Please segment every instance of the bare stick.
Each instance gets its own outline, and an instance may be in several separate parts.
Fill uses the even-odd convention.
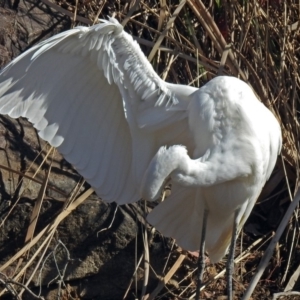
[[[7,277],[4,273],[0,273],[4,278],[5,279],[0,278],[0,283],[2,283],[6,288],[8,290],[15,296],[18,300],[21,299],[18,295],[14,288],[13,289],[12,284],[15,285],[17,285],[23,288],[36,299],[45,300],[45,298],[41,296],[39,296],[34,293],[26,286],[21,283],[18,282]]]
[[[273,298],[272,300],[275,300],[279,298],[280,297],[284,296],[288,296],[299,295],[300,297],[300,292],[292,291],[288,292],[286,292],[274,293]]]
[[[290,218],[298,204],[300,200],[300,190],[299,188],[294,198],[284,216],[276,232],[276,233],[270,243],[259,265],[256,273],[252,279],[242,299],[243,300],[248,300],[250,297],[256,286],[264,271],[267,266],[270,259],[273,253],[274,249],[282,234],[290,219]]]

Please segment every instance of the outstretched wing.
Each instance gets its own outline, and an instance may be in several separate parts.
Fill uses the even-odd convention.
[[[35,46],[12,61],[0,74],[0,113],[16,118],[20,116],[26,117],[39,132],[40,136],[58,149],[64,156],[92,186],[100,197],[108,201],[115,201],[121,204],[139,200],[138,187],[144,171],[152,157],[161,145],[184,141],[188,138],[183,134],[188,128],[186,120],[186,109],[188,102],[188,96],[196,89],[176,87],[161,80],[154,71],[138,46],[114,18],[89,28],[78,27],[55,36]]]

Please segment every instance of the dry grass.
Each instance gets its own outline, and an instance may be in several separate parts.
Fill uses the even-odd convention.
[[[299,74],[300,38],[299,29],[300,5],[296,0],[286,1],[275,0],[245,1],[202,1],[192,0],[174,4],[178,1],[140,1],[130,4],[126,1],[94,1],[90,0],[80,1],[61,1],[51,2],[43,0],[41,1],[71,17],[74,26],[80,23],[89,24],[95,23],[98,17],[104,18],[113,14],[125,25],[125,30],[131,33],[141,45],[143,50],[160,76],[170,82],[200,86],[217,75],[224,74],[237,76],[250,84],[262,102],[274,112],[281,125],[284,141],[282,152],[272,176],[264,189],[252,216],[247,223],[243,239],[239,240],[240,249],[248,249],[240,254],[236,270],[236,292],[239,298],[243,293],[254,273],[275,227],[293,198],[299,186],[299,133],[300,85]],[[291,280],[299,281],[299,248],[298,243],[299,237],[298,208],[290,219],[283,238],[278,243],[272,259],[254,293],[254,299],[270,299],[273,292],[296,289]],[[181,270],[175,277],[177,283],[162,289],[180,266],[183,260],[196,260],[190,254],[180,253],[180,249],[175,249],[173,255],[180,256],[162,279],[157,288],[153,290],[150,299],[166,299],[192,296],[194,289],[194,283],[191,274],[195,270],[189,270],[185,273]],[[34,237],[34,228],[28,228],[28,244],[0,269],[1,272],[14,261],[18,259],[43,235],[47,235],[39,251],[45,255],[45,248],[54,231],[61,220],[84,199],[80,198],[75,201],[69,201],[53,223]],[[224,280],[211,281],[212,277],[223,271],[224,264],[220,263],[213,269],[208,267],[207,278],[211,282],[202,294],[204,299],[217,299],[217,295],[224,294]],[[18,279],[25,270],[26,265],[15,275],[14,280]],[[299,299],[297,295],[290,295],[280,299]],[[253,231],[261,237],[255,238]],[[276,216],[276,220],[271,220],[271,216]],[[34,256],[26,264],[31,264]],[[268,221],[273,225],[265,225]]]

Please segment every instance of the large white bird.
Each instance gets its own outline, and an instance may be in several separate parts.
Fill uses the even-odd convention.
[[[199,89],[187,86],[168,83],[159,78],[137,44],[116,20],[112,18],[92,27],[78,27],[55,36],[33,47],[12,61],[0,74],[0,113],[16,118],[22,116],[32,122],[42,138],[57,148],[64,156],[91,185],[100,197],[109,202],[114,201],[121,204],[137,201],[142,197],[148,200],[157,199],[167,179],[171,179],[173,188],[172,195],[154,209],[148,217],[149,222],[165,235],[175,238],[178,244],[187,250],[196,250],[200,248],[201,231],[205,232],[205,246],[212,262],[218,261],[226,254],[232,235],[235,242],[235,236],[247,219],[266,181],[270,176],[281,148],[281,132],[279,124],[271,112],[258,100],[249,86],[237,78],[221,76],[217,77]]]

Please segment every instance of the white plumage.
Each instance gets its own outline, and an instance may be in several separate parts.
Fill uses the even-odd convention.
[[[138,45],[116,20],[112,18],[90,28],[80,27],[59,34],[33,47],[12,61],[0,74],[0,113],[16,118],[20,116],[28,118],[39,132],[40,136],[58,149],[104,200],[121,204],[137,201],[141,196],[150,201],[158,197],[167,179],[171,178],[173,186],[172,195],[154,209],[148,217],[149,222],[165,235],[174,237],[179,245],[189,250],[199,250],[203,211],[208,210],[206,246],[212,261],[219,261],[225,254],[231,239],[234,215],[236,211],[240,230],[248,217],[258,196],[272,171],[281,148],[281,133],[279,125],[272,113],[258,101],[248,84],[232,77],[217,77],[199,89],[187,86],[170,84],[161,80],[143,54]]]

